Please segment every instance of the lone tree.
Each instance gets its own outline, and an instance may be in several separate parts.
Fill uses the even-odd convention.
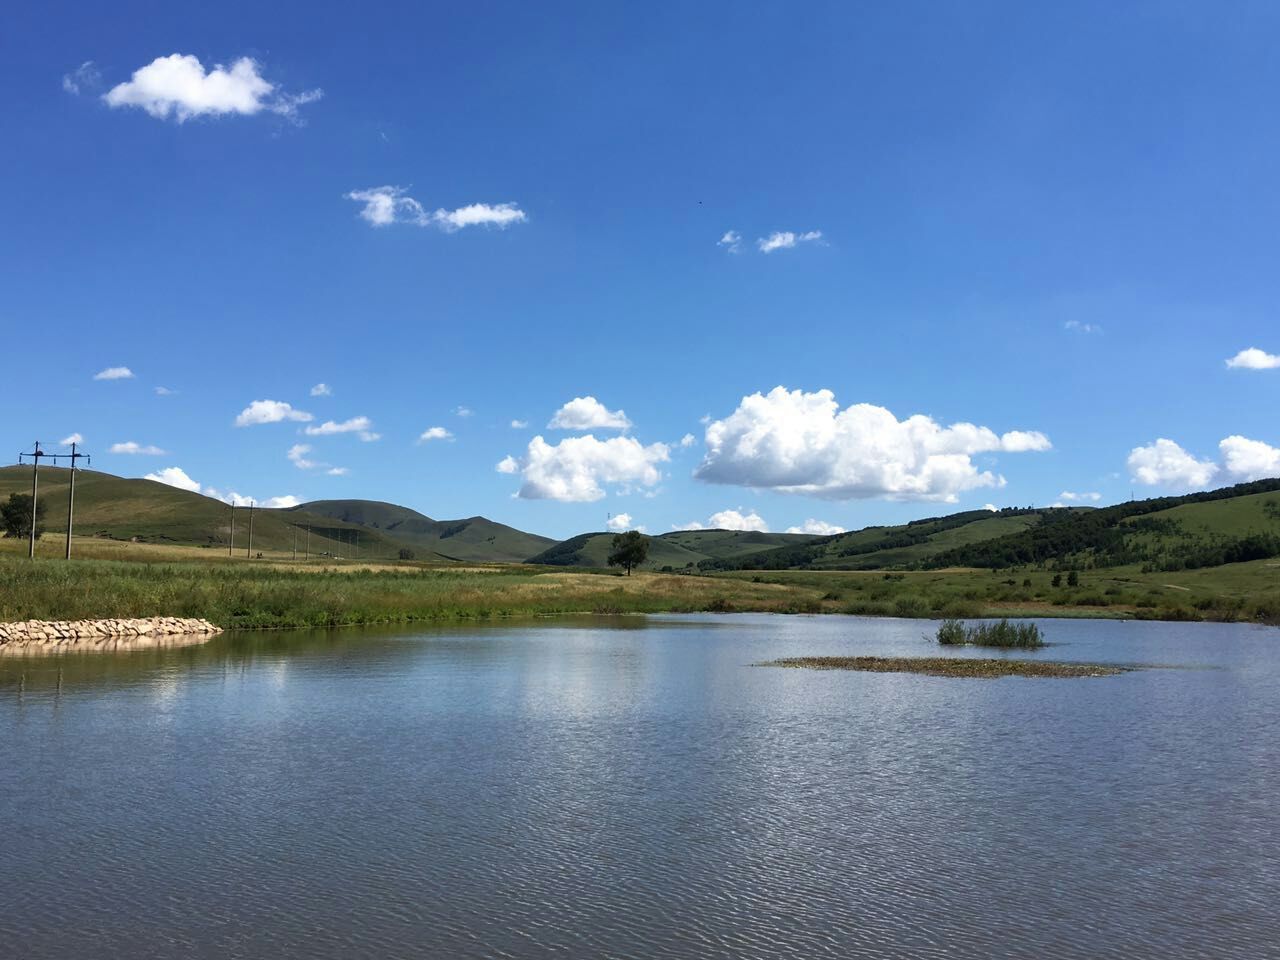
[[[31,530],[32,498],[29,494],[12,493],[5,503],[0,504],[0,521],[3,525],[4,536],[18,538],[27,537]],[[46,512],[46,503],[40,500],[36,512],[36,523],[35,536],[38,540],[43,532],[43,522]]]
[[[637,531],[633,531],[615,535],[612,541],[612,548],[607,561],[609,566],[620,566],[624,567],[629,577],[633,567],[641,565],[648,557],[649,539]]]

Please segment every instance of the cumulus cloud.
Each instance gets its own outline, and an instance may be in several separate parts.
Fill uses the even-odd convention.
[[[1101,500],[1102,496],[1100,492],[1080,492],[1064,491],[1059,494],[1059,500],[1067,502],[1097,502]]]
[[[775,231],[766,238],[758,238],[757,245],[760,252],[767,254],[778,250],[796,248],[799,244],[822,241],[822,231],[811,231],[798,234],[791,231]]]
[[[298,497],[291,495],[284,495],[267,498],[259,504],[262,508],[271,509],[285,509],[298,506],[302,502]]]
[[[346,194],[344,198],[363,204],[359,216],[375,227],[383,227],[398,223],[405,223],[421,227],[434,226],[449,234],[471,226],[495,227],[499,229],[527,221],[527,214],[511,202],[495,204],[474,203],[452,210],[438,209],[431,213],[417,200],[407,194],[405,188],[387,185],[352,191]]]
[[[433,426],[424,431],[418,438],[419,443],[435,440],[451,440],[455,437],[450,431],[441,426]]]
[[[74,443],[78,445],[83,443],[83,436],[77,432],[69,435],[59,443],[63,446],[69,446]]]
[[[644,525],[636,525],[632,516],[626,512],[612,515],[608,520],[606,524],[607,529],[611,532],[619,533],[634,530],[644,533],[645,529]]]
[[[93,61],[89,60],[84,62],[72,72],[62,75],[62,86],[65,91],[74,95],[97,89],[101,86],[101,75]]]
[[[734,230],[727,230],[717,242],[718,246],[725,247],[729,253],[737,254],[741,252],[741,243],[742,239],[741,234]]]
[[[474,415],[474,411],[464,405],[460,405],[454,408],[454,415],[463,418],[468,418]]]
[[[991,503],[986,503],[988,504],[984,504],[983,509],[989,512],[998,512],[999,508],[995,504]]]
[[[1267,353],[1255,346],[1242,350],[1232,357],[1225,361],[1227,368],[1259,370],[1280,368],[1280,356]]]
[[[108,381],[134,378],[134,374],[128,367],[122,366],[105,368],[94,375],[93,379],[99,381]]]
[[[163,455],[167,452],[155,445],[145,445],[132,441],[113,443],[109,449],[110,454],[139,455]]]
[[[657,443],[646,446],[632,437],[616,437],[601,441],[589,433],[584,436],[567,438],[556,444],[548,444],[540,434],[531,440],[524,456],[518,459],[509,456],[497,465],[498,472],[510,474],[520,473],[524,479],[517,496],[524,499],[548,499],[566,502],[592,502],[605,496],[605,485],[654,487],[662,480],[659,464],[669,460],[670,452],[667,444]]]
[[[687,433],[680,439],[679,446],[683,448],[688,448],[694,446],[697,441],[695,436],[691,433]]]
[[[217,63],[207,71],[198,58],[192,55],[171,54],[156,59],[135,71],[129,81],[117,85],[103,95],[103,100],[112,108],[132,107],[142,109],[156,119],[174,118],[178,123],[200,116],[254,115],[264,111],[296,120],[298,107],[321,98],[323,92],[318,89],[298,94],[288,94],[262,76],[259,63],[248,57],[241,57],[227,67]]]
[[[200,483],[191,478],[181,467],[171,466],[153,473],[146,474],[144,479],[154,481],[191,492],[199,493],[201,489]]]
[[[510,427],[513,429],[524,429],[528,427],[528,421],[517,419],[510,420]]]
[[[1147,485],[1163,485],[1195,488],[1207,486],[1219,471],[1217,465],[1210,460],[1198,460],[1174,441],[1164,438],[1159,438],[1151,444],[1134,448],[1128,456],[1127,464],[1134,481]]]
[[[557,410],[548,425],[548,429],[571,430],[611,429],[626,430],[632,425],[622,409],[613,412],[591,395],[572,399]]]
[[[310,390],[310,396],[315,397],[323,397],[332,396],[332,391],[330,386],[322,382],[314,385]]]
[[[817,519],[809,518],[800,526],[787,527],[787,534],[806,534],[822,536],[830,536],[846,532],[846,528]]]
[[[366,416],[357,416],[341,422],[329,421],[316,425],[304,428],[304,433],[309,436],[325,436],[352,433],[356,433],[363,442],[371,442],[379,440],[382,436],[372,430],[373,422]]]
[[[708,522],[707,528],[737,531],[770,532],[768,525],[764,520],[755,510],[744,514],[741,508],[720,511],[711,515]]]
[[[866,403],[840,409],[830,389],[810,393],[779,386],[766,395],[758,393],[744,397],[732,415],[707,425],[705,437],[707,453],[694,475],[701,480],[834,499],[873,498],[954,502],[959,493],[979,487],[1003,486],[1003,478],[974,464],[972,457],[980,453],[1050,450],[1050,440],[1039,432],[1013,431],[999,435],[988,428],[962,422],[944,428],[928,416],[916,415],[900,421],[888,409]]]
[[[1219,445],[1223,460],[1223,467],[1235,480],[1243,482],[1280,476],[1280,449],[1261,441],[1249,439],[1239,435],[1232,435],[1222,440]]]
[[[255,400],[238,415],[235,421],[237,427],[287,421],[308,422],[314,419],[312,414],[294,408],[287,402],[271,400]]]

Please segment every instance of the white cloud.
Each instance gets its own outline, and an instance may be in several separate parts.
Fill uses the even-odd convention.
[[[453,411],[456,416],[463,418],[468,418],[474,415],[474,411],[463,405],[458,405]]]
[[[1226,360],[1226,366],[1230,368],[1260,370],[1280,368],[1280,356],[1270,354],[1256,347],[1252,347],[1242,350],[1233,357]]]
[[[297,107],[321,98],[323,92],[318,89],[298,94],[287,94],[261,76],[259,63],[248,57],[240,57],[228,67],[216,63],[208,72],[196,56],[174,54],[157,58],[134,72],[130,81],[119,84],[102,96],[109,107],[138,107],[157,119],[173,118],[180,123],[197,116],[252,115],[265,111],[296,120]]]
[[[548,429],[572,430],[611,429],[626,430],[632,425],[623,410],[611,411],[592,396],[577,397],[564,404],[554,415],[548,425]]]
[[[441,426],[433,426],[424,431],[418,438],[419,443],[435,440],[450,440],[454,439],[454,435],[448,430]]]
[[[671,529],[674,531],[695,531],[707,529],[706,525],[703,522],[694,520],[684,524],[673,524]]]
[[[199,493],[201,489],[201,485],[186,474],[186,472],[177,466],[173,466],[145,475],[144,479],[158,482],[184,490]]]
[[[343,467],[332,467],[325,471],[328,476],[346,476],[349,472],[349,468]]]
[[[1249,481],[1280,476],[1280,449],[1261,441],[1249,439],[1239,435],[1232,435],[1222,440],[1219,445],[1223,460],[1224,469],[1237,481]]]
[[[1194,488],[1207,486],[1218,472],[1218,466],[1211,461],[1198,460],[1175,442],[1164,438],[1158,438],[1154,443],[1134,448],[1129,454],[1127,462],[1132,478],[1137,482],[1147,485],[1167,485]]]
[[[387,185],[348,192],[344,198],[364,204],[358,215],[374,226],[382,227],[398,223],[406,223],[422,227],[435,226],[447,233],[452,233],[469,226],[485,226],[503,229],[513,224],[525,222],[528,215],[511,202],[497,204],[475,203],[452,210],[439,209],[430,214],[421,203],[407,194],[404,188]]]
[[[1063,325],[1064,329],[1075,331],[1084,334],[1100,333],[1102,328],[1095,324],[1072,319],[1065,321]]]
[[[84,62],[72,72],[62,76],[62,86],[65,92],[77,95],[82,92],[98,89],[101,84],[101,75],[93,61]]]
[[[528,420],[512,419],[509,426],[513,429],[526,429],[528,426]]]
[[[550,499],[565,502],[591,502],[605,497],[604,484],[629,486],[633,484],[648,487],[656,486],[661,480],[660,463],[669,460],[669,446],[658,442],[647,446],[630,437],[616,437],[602,441],[588,434],[584,436],[567,438],[554,445],[548,444],[540,434],[530,441],[525,456],[519,459],[508,457],[497,465],[499,473],[522,473],[523,483],[517,495],[525,499]]]
[[[514,203],[509,202],[493,205],[482,203],[475,203],[449,211],[438,209],[432,216],[432,221],[447,232],[454,232],[468,226],[479,225],[504,228],[512,224],[525,222],[527,218],[526,213],[517,208]]]
[[[712,514],[707,525],[707,529],[717,529],[739,531],[769,532],[768,524],[753,510],[749,513],[744,514],[740,509],[728,509]]]
[[[761,252],[767,254],[782,249],[791,249],[796,247],[801,243],[816,242],[822,239],[822,231],[811,231],[798,234],[790,231],[775,231],[766,238],[759,238],[756,245]]]
[[[990,503],[985,503],[983,509],[989,512],[998,512],[999,508],[994,504]]]
[[[694,446],[697,441],[695,436],[691,433],[687,433],[680,439],[679,446],[683,448],[688,448]]]
[[[314,385],[310,390],[310,396],[315,397],[326,397],[332,395],[332,391],[329,385],[322,382]]]
[[[169,396],[174,394],[178,391],[162,386],[156,386],[154,389],[155,394],[159,396]]]
[[[380,439],[381,435],[372,430],[373,424],[369,417],[363,416],[357,416],[342,422],[326,421],[321,424],[304,428],[304,433],[309,436],[325,436],[352,433],[357,433],[363,442],[372,442]]]
[[[609,518],[606,524],[607,529],[612,532],[618,533],[635,530],[643,533],[645,528],[641,525],[635,525],[633,518],[630,514],[625,512],[616,514]]]
[[[83,436],[77,432],[69,435],[59,443],[63,446],[69,446],[74,443],[78,445],[83,443]]]
[[[1097,502],[1101,500],[1102,496],[1100,492],[1080,492],[1064,491],[1059,494],[1059,500],[1069,502]]]
[[[1039,432],[1012,431],[1001,436],[987,428],[961,422],[944,428],[928,416],[914,415],[900,422],[887,408],[861,403],[841,410],[830,390],[791,391],[779,386],[766,395],[758,393],[743,398],[733,415],[707,425],[705,439],[707,453],[694,475],[705,481],[837,499],[882,497],[890,499],[955,502],[959,493],[970,489],[1004,485],[1003,477],[978,468],[971,458],[978,453],[1050,449],[1049,439]]]
[[[133,441],[113,443],[109,449],[109,453],[114,454],[137,455],[163,455],[167,452],[155,445],[143,445]]]
[[[325,465],[308,459],[307,455],[311,452],[312,448],[309,444],[294,444],[289,449],[286,454],[287,459],[300,469],[306,470],[318,468]]]
[[[736,230],[727,230],[716,244],[725,247],[729,253],[737,254],[741,252],[741,236]]]
[[[263,508],[270,509],[285,509],[297,506],[302,502],[298,497],[291,495],[277,496],[271,497],[263,501],[258,505]]]
[[[307,422],[314,419],[312,414],[293,408],[289,403],[272,400],[255,400],[238,415],[235,421],[237,427],[286,421]]]
[[[134,378],[134,374],[128,367],[122,366],[110,367],[102,370],[93,376],[93,380],[106,381]]]
[[[817,519],[809,518],[800,526],[787,527],[787,534],[808,534],[822,536],[829,536],[846,532],[846,528]]]

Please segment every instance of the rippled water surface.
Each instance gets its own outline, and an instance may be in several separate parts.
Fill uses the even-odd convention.
[[[151,957],[355,958],[444,957],[1262,957],[1280,954],[1280,630],[1238,625],[1047,621],[1048,658],[1165,665],[1111,678],[975,680],[752,667],[758,660],[813,653],[935,654],[921,622],[823,617],[710,616],[573,620],[506,626],[221,637],[200,649],[0,662],[0,955],[26,958]]]

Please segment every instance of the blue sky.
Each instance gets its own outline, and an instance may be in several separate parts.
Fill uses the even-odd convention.
[[[1067,491],[1099,503],[1280,474],[1280,331],[1273,237],[1280,207],[1276,105],[1280,13],[1273,5],[1147,4],[402,4],[128,4],[99,9],[53,2],[10,9],[0,43],[5,149],[0,150],[0,317],[7,345],[3,432],[12,451],[81,434],[97,468],[130,476],[156,474],[226,496],[387,499],[444,518],[481,514],[554,537],[602,527],[611,513],[656,533],[689,523],[862,526],[975,507],[1057,503]]]

